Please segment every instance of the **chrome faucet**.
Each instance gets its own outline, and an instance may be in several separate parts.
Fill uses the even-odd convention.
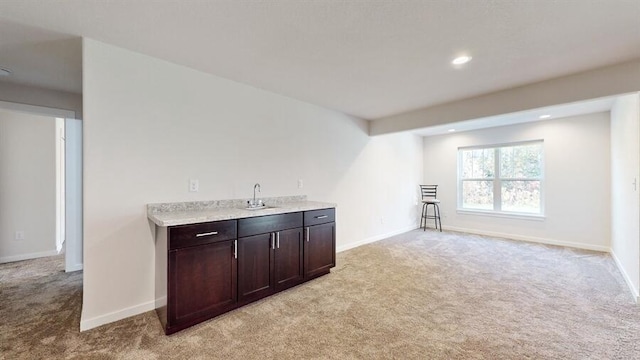
[[[254,186],[253,193],[253,200],[251,204],[252,206],[256,206],[257,205],[256,200],[256,190],[257,188],[258,192],[261,192],[260,184],[258,183],[257,182]]]

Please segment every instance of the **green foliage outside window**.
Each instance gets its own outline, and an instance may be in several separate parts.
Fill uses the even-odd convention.
[[[541,214],[543,162],[543,145],[542,140],[530,143],[487,148],[465,149],[460,149],[460,178],[461,204],[463,209],[480,210],[520,213]]]

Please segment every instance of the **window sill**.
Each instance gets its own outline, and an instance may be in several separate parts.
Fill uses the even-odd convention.
[[[531,214],[511,213],[505,212],[487,211],[477,210],[461,209],[457,209],[457,213],[463,215],[474,215],[494,217],[506,218],[526,220],[537,221],[545,221],[546,216],[537,214]]]

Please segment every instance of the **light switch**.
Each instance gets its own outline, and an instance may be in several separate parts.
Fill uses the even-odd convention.
[[[25,231],[16,231],[15,234],[15,240],[24,240],[25,237],[24,232]]]
[[[304,180],[300,179],[298,181],[298,188],[303,188],[303,181]]]
[[[197,179],[190,179],[189,182],[189,191],[192,192],[198,192],[199,190],[199,180]]]

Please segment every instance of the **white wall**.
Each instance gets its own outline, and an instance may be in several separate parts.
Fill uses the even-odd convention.
[[[55,118],[55,127],[56,137],[55,141],[56,177],[56,251],[62,251],[65,238],[65,212],[66,214],[65,205],[65,156],[65,136],[64,132],[65,126],[65,120],[62,118]]]
[[[39,106],[44,107],[67,110],[75,112],[75,118],[82,119],[82,95],[68,92],[48,89],[32,86],[0,81],[0,101]]]
[[[77,119],[65,119],[65,126],[65,217],[65,272],[81,270],[83,261],[83,243],[82,238],[83,234],[82,213],[83,196],[82,175],[82,121]]]
[[[55,122],[54,118],[0,110],[0,262],[14,261],[56,254],[56,216]],[[15,241],[15,231],[24,231],[24,240]]]
[[[559,119],[430,137],[424,138],[424,183],[439,184],[438,197],[441,201],[441,212],[447,216],[442,219],[443,228],[448,229],[500,236],[524,240],[579,247],[603,251],[608,251],[610,243],[610,144],[609,112]],[[545,165],[544,201],[546,218],[542,221],[464,214],[457,214],[457,147],[497,144],[538,139],[544,139]]]
[[[636,93],[618,98],[611,111],[611,178],[612,210],[611,214],[612,224],[611,246],[613,255],[633,294],[638,298],[640,286],[640,201],[638,189],[640,186],[640,96]]]
[[[84,148],[84,293],[81,328],[85,329],[151,309],[154,298],[154,241],[151,227],[145,215],[145,203],[240,198],[250,198],[254,182],[262,183],[262,196],[307,194],[310,200],[337,202],[337,245],[341,249],[417,227],[418,217],[415,201],[416,189],[422,178],[422,138],[409,134],[369,137],[367,122],[346,115],[91,40],[85,39],[83,48]],[[188,193],[189,178],[200,179],[200,193]],[[304,189],[297,189],[297,179],[304,179]]]

